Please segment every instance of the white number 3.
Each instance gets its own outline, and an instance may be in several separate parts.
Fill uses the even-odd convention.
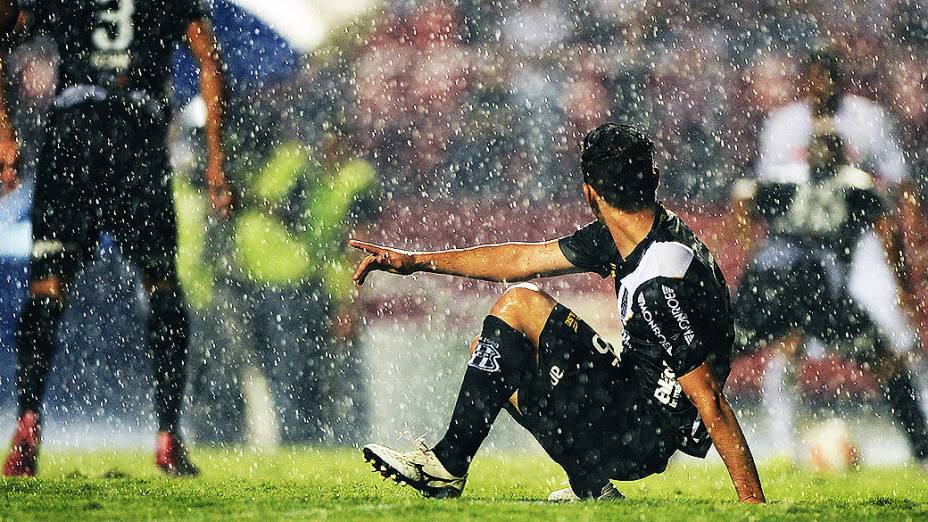
[[[98,6],[97,17],[100,25],[94,31],[92,35],[93,44],[101,51],[125,51],[132,42],[134,35],[134,30],[131,17],[134,13],[134,0],[116,0],[114,10],[112,0],[95,0]]]

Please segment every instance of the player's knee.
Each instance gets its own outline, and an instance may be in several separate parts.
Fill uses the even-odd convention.
[[[532,283],[519,283],[519,284],[511,286],[501,295],[494,306],[494,308],[499,309],[515,307],[522,309],[544,303],[552,299],[536,285]]]
[[[63,280],[60,276],[48,276],[50,277],[39,278],[32,281],[30,287],[30,297],[34,299],[45,299],[60,302],[64,301],[66,293],[66,286]]]
[[[503,293],[490,310],[490,315],[496,316],[517,329],[527,321],[538,318],[545,320],[549,314],[555,303],[554,299],[540,289],[537,285],[530,283],[521,283],[510,287]]]

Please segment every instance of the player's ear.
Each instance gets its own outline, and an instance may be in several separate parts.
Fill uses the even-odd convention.
[[[590,185],[584,182],[582,186],[584,196],[588,203],[592,206],[595,202],[598,197],[595,189]]]

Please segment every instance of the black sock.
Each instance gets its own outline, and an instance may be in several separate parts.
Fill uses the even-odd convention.
[[[17,372],[18,406],[18,415],[22,416],[26,411],[40,412],[45,392],[46,382],[57,346],[57,332],[64,307],[63,301],[46,297],[37,297],[28,299],[16,329],[18,367]]]
[[[434,448],[435,454],[448,471],[460,477],[467,472],[470,462],[489,433],[491,427],[503,406],[517,388],[531,359],[532,349],[525,336],[495,316],[487,316],[477,345],[467,367],[447,432]]]
[[[921,403],[918,391],[909,373],[905,370],[903,373],[890,377],[883,386],[883,392],[891,407],[896,420],[900,423],[910,443],[915,457],[920,460],[928,459],[928,424],[921,408]]]
[[[155,383],[155,392],[154,403],[159,431],[177,433],[178,421],[184,392],[189,329],[184,300],[175,288],[157,289],[150,295],[149,334],[149,348],[152,354]]]

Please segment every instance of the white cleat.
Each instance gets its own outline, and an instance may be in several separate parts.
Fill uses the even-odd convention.
[[[451,474],[441,463],[432,451],[420,439],[417,443],[418,449],[408,452],[399,452],[378,444],[371,444],[364,447],[363,452],[365,460],[371,463],[375,470],[379,469],[384,478],[391,478],[400,485],[408,485],[421,492],[424,496],[432,498],[455,498],[461,496],[466,480],[466,476],[460,477]]]
[[[550,493],[548,497],[548,502],[575,502],[583,500],[594,500],[598,501],[621,500],[625,498],[623,494],[615,488],[613,484],[610,482],[604,486],[601,493],[598,497],[586,499],[582,499],[574,493],[570,486]]]

